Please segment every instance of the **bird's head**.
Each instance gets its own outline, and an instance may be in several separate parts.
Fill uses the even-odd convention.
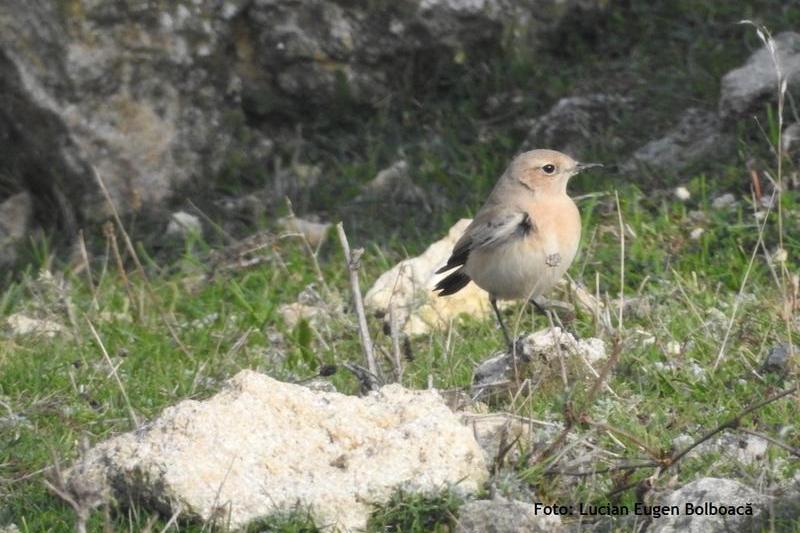
[[[579,163],[566,154],[557,151],[545,149],[537,149],[520,154],[511,162],[509,177],[533,191],[557,193],[566,191],[566,186],[570,177],[586,169],[603,165],[596,163]]]

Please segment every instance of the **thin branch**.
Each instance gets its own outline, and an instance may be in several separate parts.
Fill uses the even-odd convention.
[[[354,306],[357,317],[360,338],[368,369],[371,374],[377,377],[378,373],[377,365],[375,360],[372,342],[368,328],[359,282],[360,258],[363,253],[363,249],[356,249],[351,252],[348,240],[342,223],[339,222],[336,227],[340,242],[344,253],[347,269],[349,273],[350,283],[354,302]]]
[[[647,462],[632,464],[623,464],[611,466],[606,468],[588,471],[566,471],[555,469],[549,469],[544,472],[544,475],[554,476],[557,475],[563,475],[575,477],[587,477],[599,474],[613,473],[619,471],[634,470],[658,466],[658,463],[654,461],[647,461]]]
[[[731,418],[724,422],[666,461],[664,467],[669,468],[678,462],[696,447],[705,442],[715,435],[727,429],[737,428],[740,423],[742,418],[755,411],[763,407],[795,392],[800,388],[800,386],[795,386],[791,388],[781,392],[753,405]]]
[[[621,208],[618,191],[614,192],[619,225],[620,245],[620,279],[619,302],[618,328],[620,332],[623,330],[624,302],[625,265],[625,228]]]
[[[787,451],[793,455],[800,457],[800,448],[796,448],[770,436],[756,431],[745,428],[738,427],[738,431],[760,438],[773,444]]]
[[[389,321],[393,359],[393,364],[395,368],[396,382],[402,384],[404,372],[400,342],[400,335],[395,312],[395,306],[393,302],[390,302],[389,307]]]

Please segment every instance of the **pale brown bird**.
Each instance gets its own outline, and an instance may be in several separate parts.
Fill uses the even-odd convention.
[[[544,313],[536,299],[550,290],[569,268],[577,252],[581,234],[581,219],[576,205],[567,194],[567,183],[572,176],[584,170],[602,165],[594,163],[579,163],[563,153],[551,150],[538,149],[517,155],[499,180],[487,200],[456,244],[448,261],[437,273],[457,269],[441,280],[434,288],[441,297],[454,294],[472,281],[488,292],[490,301],[509,347],[513,344],[497,306],[497,300],[528,300]]]

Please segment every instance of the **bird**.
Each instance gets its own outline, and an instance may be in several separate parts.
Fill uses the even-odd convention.
[[[577,206],[567,193],[567,184],[571,177],[590,168],[603,166],[598,163],[580,163],[564,153],[547,149],[538,149],[524,152],[515,157],[501,176],[484,204],[456,243],[448,260],[436,273],[452,272],[437,283],[433,289],[441,297],[451,295],[459,291],[472,281],[488,293],[490,302],[509,347],[514,345],[497,306],[497,300],[525,300],[531,302],[540,312],[546,313],[536,299],[551,290],[569,268],[578,250],[581,234],[581,218]]]

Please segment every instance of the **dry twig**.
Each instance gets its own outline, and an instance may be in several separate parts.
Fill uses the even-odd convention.
[[[356,249],[351,252],[348,240],[342,223],[340,222],[336,227],[340,242],[344,253],[347,269],[348,269],[354,304],[355,311],[357,316],[359,333],[368,369],[373,376],[378,376],[378,370],[374,355],[373,346],[368,328],[360,286],[359,278],[360,262],[361,255],[363,254],[363,249]]]

